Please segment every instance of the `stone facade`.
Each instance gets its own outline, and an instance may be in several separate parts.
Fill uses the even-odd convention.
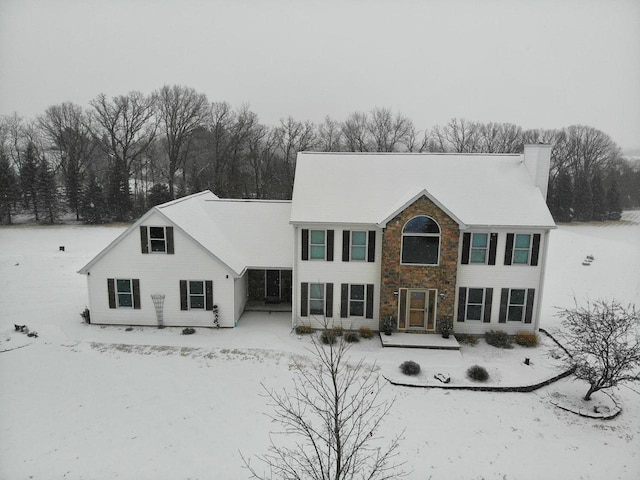
[[[455,292],[460,233],[458,224],[426,196],[422,196],[386,224],[383,234],[381,276],[380,319],[398,315],[399,288],[438,289],[436,320],[447,319],[453,322],[454,316]],[[439,265],[427,266],[401,265],[402,230],[407,221],[418,215],[427,215],[439,224],[441,232]]]

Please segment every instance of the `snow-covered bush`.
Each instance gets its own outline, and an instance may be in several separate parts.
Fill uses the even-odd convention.
[[[467,376],[471,379],[475,381],[481,382],[485,382],[489,377],[487,370],[483,367],[478,365],[474,365],[467,370]]]
[[[300,335],[313,333],[314,331],[313,327],[306,325],[297,325],[295,329],[296,333]]]
[[[404,361],[400,366],[401,371],[406,375],[417,375],[420,373],[421,369],[420,365],[417,363],[413,361]]]
[[[515,343],[521,346],[528,347],[535,347],[538,345],[539,341],[538,335],[536,333],[532,332],[521,331],[516,333],[515,337]]]
[[[322,331],[321,336],[321,340],[323,344],[335,344],[337,335],[333,329],[326,329]]]
[[[513,348],[513,338],[504,331],[494,330],[490,330],[485,333],[485,340],[488,344],[498,348],[502,348],[509,349]]]
[[[373,336],[373,332],[370,328],[366,327],[360,327],[359,332],[361,338],[366,338],[364,339],[372,338]]]
[[[355,343],[359,342],[359,336],[357,332],[352,332],[350,331],[345,333],[343,339],[347,342],[351,343]]]

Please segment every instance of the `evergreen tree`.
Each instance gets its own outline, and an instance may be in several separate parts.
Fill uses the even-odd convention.
[[[593,209],[593,198],[591,186],[588,175],[584,171],[580,170],[575,178],[574,189],[574,200],[573,204],[575,216],[575,219],[579,221],[589,221],[592,219]]]
[[[596,172],[591,182],[592,200],[593,210],[592,215],[592,219],[598,221],[604,221],[607,217],[607,208],[605,196],[605,192],[600,173]]]
[[[552,191],[554,208],[550,209],[555,220],[559,222],[570,222],[573,218],[573,213],[572,209],[573,201],[573,187],[571,177],[566,169],[562,169],[553,182],[553,187]]]
[[[33,143],[29,142],[25,150],[19,172],[20,182],[20,186],[25,207],[32,208],[36,221],[39,221],[39,214],[38,190],[37,185],[38,169],[37,152]]]
[[[153,185],[149,190],[147,197],[148,208],[152,208],[151,207],[165,203],[171,200],[172,198],[171,194],[167,185],[162,184],[158,183]]]
[[[107,190],[106,197],[112,216],[119,221],[124,221],[128,220],[132,209],[132,203],[130,195],[128,174],[122,161],[115,160],[109,167],[109,174],[107,184]]]
[[[58,219],[60,212],[60,204],[55,175],[55,173],[47,161],[43,157],[38,164],[36,183],[38,192],[36,202],[39,206],[39,210],[41,214],[45,214],[47,223],[53,224]]]
[[[93,224],[104,223],[108,216],[108,212],[104,192],[102,187],[98,182],[95,174],[92,170],[89,174],[89,179],[87,184],[80,194],[80,209],[81,217],[88,223]]]
[[[622,206],[618,184],[617,179],[617,172],[612,171],[609,177],[608,185],[606,193],[606,198],[605,200],[606,204],[607,218],[611,220],[618,220],[621,218]]]
[[[18,180],[13,168],[10,163],[8,158],[1,149],[0,151],[0,222],[3,222],[6,215],[6,221],[8,224],[12,224],[12,205],[18,197]]]

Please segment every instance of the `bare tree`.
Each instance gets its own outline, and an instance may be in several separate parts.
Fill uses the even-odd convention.
[[[492,122],[478,124],[478,131],[479,151],[486,153],[516,153],[522,151],[522,128],[513,124],[507,123],[497,123]]]
[[[245,464],[254,478],[262,479],[313,480],[390,479],[404,476],[395,460],[400,437],[393,438],[388,446],[381,446],[379,427],[391,409],[394,402],[382,399],[383,386],[373,368],[365,366],[362,360],[353,365],[348,365],[348,344],[340,337],[337,343],[324,346],[314,339],[312,352],[317,363],[310,367],[296,363],[293,391],[277,392],[262,385],[275,412],[269,416],[282,427],[281,436],[295,436],[295,446],[278,445],[272,437],[269,453],[257,457],[269,471],[262,474],[243,457]]]
[[[199,128],[204,125],[210,112],[207,98],[205,94],[198,93],[192,88],[177,85],[171,86],[166,85],[154,93],[159,120],[164,136],[163,140],[168,161],[168,168],[167,177],[170,195],[174,198],[174,178],[177,170],[184,167],[193,133]]]
[[[91,135],[90,117],[81,107],[69,102],[65,102],[61,104],[49,107],[42,116],[38,117],[38,124],[50,145],[50,149],[59,152],[60,167],[64,176],[65,189],[70,208],[75,212],[77,221],[80,217],[79,209],[80,195],[84,175],[89,165],[96,145]]]
[[[453,117],[444,127],[434,129],[434,134],[443,150],[441,151],[452,151],[456,153],[471,153],[479,151],[479,131],[478,124],[464,119],[459,120]]]
[[[316,136],[314,124],[308,121],[304,122],[294,120],[291,116],[286,119],[282,119],[277,130],[279,151],[284,164],[286,177],[285,179],[287,191],[289,196],[293,190],[293,184],[295,172],[296,158],[298,152],[314,149],[316,142]]]
[[[99,141],[105,152],[111,157],[110,199],[118,220],[124,220],[128,216],[130,208],[130,192],[129,181],[134,162],[140,162],[156,136],[156,125],[153,120],[154,110],[154,98],[135,91],[123,96],[118,96],[109,101],[105,95],[101,94],[90,103],[94,110],[95,119],[99,128],[94,129],[94,135]]]
[[[343,122],[341,128],[342,134],[345,144],[346,150],[352,152],[366,152],[371,150],[370,141],[368,137],[368,130],[367,128],[368,118],[366,113],[358,112],[354,112]]]
[[[570,357],[565,359],[569,365],[575,368],[575,376],[586,381],[591,385],[583,399],[588,401],[593,393],[602,389],[613,387],[624,381],[640,381],[640,317],[634,305],[624,306],[617,301],[598,300],[592,303],[588,302],[586,307],[581,307],[576,304],[574,308],[560,309],[557,314],[562,320],[563,331],[559,334]]]
[[[413,128],[413,123],[410,119],[399,113],[394,116],[391,109],[377,107],[372,110],[368,119],[367,125],[367,129],[373,141],[375,151],[380,152],[390,152],[402,150],[406,150],[409,137]]]
[[[343,134],[341,130],[339,122],[335,121],[331,117],[326,116],[322,124],[319,125],[318,130],[318,141],[317,146],[320,151],[329,152],[337,152],[342,150],[343,138]]]

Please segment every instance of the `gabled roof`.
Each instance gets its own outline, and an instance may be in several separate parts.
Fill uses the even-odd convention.
[[[383,226],[391,218],[423,193],[438,204],[463,227],[484,226],[500,226],[553,228],[555,225],[541,192],[534,184],[523,162],[523,154],[442,154],[386,153],[329,153],[303,152],[298,154],[292,204],[291,222],[295,224],[322,223],[366,224]]]
[[[142,224],[154,213],[159,213],[203,248],[229,268],[231,272],[239,276],[248,268],[292,268],[293,230],[289,223],[291,207],[290,201],[238,200],[230,200],[220,199],[208,190],[154,207],[133,224],[78,272],[87,273],[92,265],[105,255],[115,244]]]

